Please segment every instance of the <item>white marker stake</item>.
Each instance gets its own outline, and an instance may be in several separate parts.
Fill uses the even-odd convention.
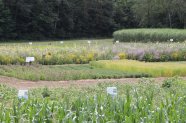
[[[32,45],[32,42],[29,42],[29,45]]]
[[[117,96],[117,88],[115,87],[107,87],[107,94],[112,96],[113,98]]]
[[[91,41],[90,40],[86,42],[89,44],[90,47]]]
[[[119,42],[117,39],[116,43],[118,44]]]
[[[35,60],[35,58],[33,57],[26,57],[26,63],[34,62]]]
[[[18,98],[20,99],[24,98],[22,99],[28,99],[28,90],[19,90],[18,93]]]
[[[59,42],[62,44],[65,42],[61,41]]]
[[[169,40],[172,42],[175,40],[171,39]]]

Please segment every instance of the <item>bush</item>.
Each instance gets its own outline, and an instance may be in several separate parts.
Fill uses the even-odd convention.
[[[119,55],[118,55],[120,59],[125,59],[126,58],[126,54],[124,53],[119,53]]]
[[[50,97],[50,92],[48,88],[44,88],[42,94],[43,98]]]

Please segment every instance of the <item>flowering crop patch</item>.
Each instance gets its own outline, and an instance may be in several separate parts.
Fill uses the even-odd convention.
[[[178,43],[171,42],[165,43],[158,43],[160,42],[154,43],[119,43],[113,44],[111,39],[105,40],[95,40],[88,44],[86,40],[80,41],[63,41],[63,45],[59,42],[33,42],[32,46],[27,43],[4,43],[0,44],[0,65],[14,64],[12,65],[19,64],[24,65],[25,63],[26,57],[30,56],[35,57],[35,63],[46,65],[51,65],[74,64],[86,64],[91,61],[100,60],[123,59],[131,59],[136,60],[153,62],[166,61],[186,61],[186,42]]]

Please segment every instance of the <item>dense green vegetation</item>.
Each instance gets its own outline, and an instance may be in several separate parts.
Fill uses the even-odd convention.
[[[17,65],[15,66],[0,66],[0,75],[1,75],[18,78],[21,79],[31,80],[35,81],[40,80],[54,81],[65,80],[72,80],[91,79],[97,79],[116,78],[132,78],[149,77],[149,75],[148,74],[144,74],[140,72],[130,72],[116,71],[104,69],[91,68],[91,66],[87,65],[66,65],[58,66],[60,65],[54,66],[45,66],[39,65],[27,66],[23,66]]]
[[[112,70],[116,70],[128,72],[140,72],[145,73],[154,77],[172,77],[177,75],[180,76],[186,76],[186,62],[157,62],[159,63],[155,62],[151,63],[152,62],[141,62],[133,60],[126,60],[112,61],[105,60],[101,61],[97,61],[93,62],[90,63],[92,67],[107,69]]]
[[[0,87],[1,99],[4,99],[0,103],[0,122],[64,122],[75,122],[79,123],[86,122],[98,122],[102,123],[107,122],[125,122],[129,123],[138,122],[142,122],[146,123],[153,122],[161,123],[168,122],[186,122],[186,96],[185,98],[186,90],[186,86],[185,81],[181,80],[177,78],[172,78],[164,81],[162,85],[158,85],[147,79],[141,80],[140,84],[130,84],[126,85],[117,83],[115,84],[108,84],[103,83],[96,86],[80,88],[78,87],[62,88],[50,90],[45,88],[41,89],[29,90],[29,100],[18,100],[16,97],[16,91],[10,88],[1,85]],[[118,96],[113,99],[108,95],[106,95],[106,87],[115,85],[118,89]],[[5,98],[7,97],[13,97],[11,98]]]
[[[9,76],[2,79],[6,81],[10,77],[14,77],[20,79],[35,81],[36,86],[38,81],[43,80],[41,83],[49,81],[47,85],[54,84],[58,81],[67,80],[81,80],[83,87],[76,83],[71,85],[71,81],[65,81],[64,87],[54,89],[44,88],[30,89],[28,95],[28,99],[18,99],[18,90],[4,85],[0,85],[0,123],[86,123],[182,123],[186,123],[186,80],[181,80],[178,76],[185,78],[186,74],[186,0],[0,0],[0,76]],[[117,83],[117,78],[129,78],[141,78],[139,83],[132,82],[127,84],[124,82]],[[106,79],[100,81],[105,81],[112,78],[114,83],[103,82],[99,84],[100,80],[92,80],[98,85],[90,84],[84,85],[83,79]],[[114,97],[106,93],[106,88],[116,86],[118,94]],[[156,82],[151,79],[142,77],[174,77],[166,79],[162,83],[160,80],[165,78],[156,78]],[[26,63],[26,57],[34,57],[35,61],[31,63]],[[110,39],[92,40],[98,38],[111,37],[113,33],[114,39]],[[85,38],[89,40],[65,40],[68,39],[78,39]],[[47,40],[44,42],[37,42],[40,40]],[[23,90],[25,86],[21,86]],[[65,86],[69,83],[70,86]]]
[[[185,0],[98,0],[33,0],[29,1],[27,0],[0,0],[0,40],[5,41],[8,39],[26,39],[24,40],[33,39],[53,39],[76,38],[86,37],[90,38],[95,37],[100,37],[111,36],[113,31],[120,29],[127,28],[137,28],[141,27],[146,28],[168,28],[166,27],[175,28],[186,28],[185,19],[186,4]]]
[[[137,41],[146,42],[166,42],[171,40],[169,39],[174,39],[171,41],[181,42],[186,41],[186,30],[176,29],[124,29],[126,30],[121,30],[114,32],[113,36],[115,41],[118,40],[122,42],[139,42]]]

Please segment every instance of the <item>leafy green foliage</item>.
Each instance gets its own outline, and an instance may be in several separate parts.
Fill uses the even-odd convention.
[[[181,88],[184,87],[182,88],[186,87],[186,83],[177,77],[172,77],[174,78],[169,78],[163,81],[162,87],[164,88],[168,88],[181,87]]]
[[[84,88],[76,87],[53,89],[51,91],[51,97],[43,99],[41,95],[43,89],[38,89],[30,90],[28,100],[21,100],[15,99],[13,103],[8,106],[0,105],[0,121],[3,122],[68,122],[130,122],[142,122],[146,123],[153,122],[185,122],[186,119],[185,114],[186,110],[185,93],[186,95],[185,86],[183,89],[179,88],[173,91],[165,89],[149,80],[141,80],[140,84],[130,84],[126,85],[117,83],[113,84],[109,83],[105,84],[105,83],[98,84],[97,86]],[[118,89],[118,96],[114,99],[106,94],[106,87],[115,85]],[[183,80],[175,79],[177,81],[185,83]]]
[[[50,97],[50,92],[48,88],[44,88],[42,94],[43,98]]]
[[[0,18],[0,39],[7,38],[15,38],[16,34],[15,29],[15,21],[12,16],[12,14],[9,8],[4,4],[3,0],[0,0],[0,13],[1,11]]]
[[[185,13],[186,9],[185,5],[185,0],[119,0],[87,0],[89,1],[81,0],[34,0],[30,1],[24,0],[0,0],[0,9],[1,13],[0,18],[0,40],[6,41],[2,39],[11,39],[18,40],[16,39],[35,40],[55,39],[74,38],[81,38],[88,37],[86,38],[99,37],[106,37],[111,36],[113,31],[120,29],[127,28],[136,28],[140,27],[147,28],[168,28],[166,27],[175,28],[185,28]]]

